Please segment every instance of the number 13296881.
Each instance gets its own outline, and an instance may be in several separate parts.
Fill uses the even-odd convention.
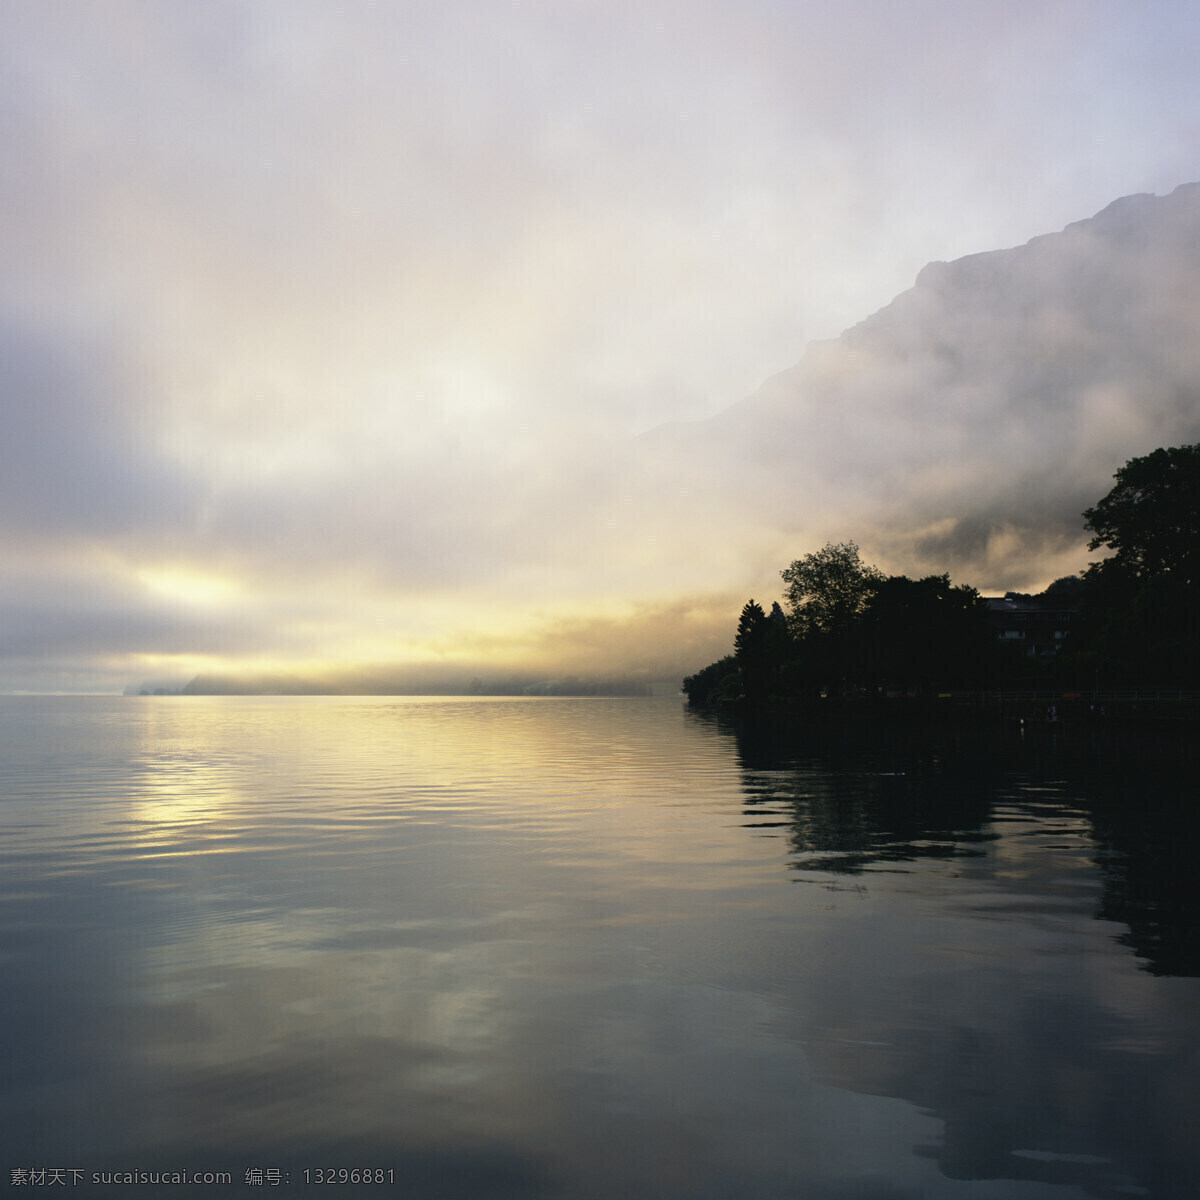
[[[312,1168],[302,1171],[305,1184],[325,1184],[329,1185],[350,1184],[393,1184],[395,1180],[395,1170],[390,1168],[358,1168],[354,1169],[340,1168]]]

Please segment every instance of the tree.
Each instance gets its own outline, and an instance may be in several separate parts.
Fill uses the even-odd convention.
[[[792,640],[787,619],[778,601],[772,603],[771,612],[767,615],[765,640],[768,655],[777,670],[785,663],[792,650]]]
[[[986,609],[975,589],[965,585],[954,586],[946,574],[913,580],[905,576],[891,576],[876,583],[864,609],[859,640],[864,664],[859,675],[874,687],[926,690],[968,686],[986,676],[994,639],[986,618]]]
[[[730,655],[724,657],[683,680],[682,686],[691,706],[703,706],[734,698],[740,688],[740,679],[735,657]]]
[[[1135,683],[1196,683],[1200,678],[1200,613],[1191,594],[1200,569],[1200,443],[1186,446],[1159,449],[1146,456],[1129,460],[1115,475],[1116,484],[1098,504],[1084,513],[1085,527],[1093,533],[1088,549],[1109,548],[1114,554],[1087,568],[1080,630],[1072,648],[1079,666],[1097,681]]]
[[[1184,585],[1196,582],[1197,563],[1200,558],[1200,443],[1157,450],[1145,457],[1132,459],[1115,474],[1116,484],[1096,506],[1084,511],[1085,527],[1095,535],[1087,546],[1092,551],[1104,545],[1115,552],[1111,560],[1117,569],[1139,580],[1167,574]]]
[[[1073,574],[1055,579],[1040,595],[1044,597],[1053,597],[1058,599],[1071,600],[1078,598],[1085,586],[1081,576]]]
[[[791,679],[801,692],[840,691],[854,684],[855,632],[872,590],[884,577],[877,568],[862,563],[856,542],[838,544],[828,543],[820,550],[794,562],[780,574],[788,586],[785,594],[790,607],[789,619],[797,650],[790,673]]]
[[[741,673],[744,698],[748,704],[756,705],[764,699],[767,693],[772,671],[768,645],[769,621],[762,607],[752,599],[742,609],[735,637],[735,658]]]
[[[852,541],[840,544],[827,543],[821,550],[795,561],[780,574],[788,586],[785,594],[791,609],[791,622],[796,633],[804,637],[821,634],[838,637],[847,633],[863,610],[875,584],[885,578],[877,568],[862,563],[857,544]]]
[[[741,661],[760,656],[766,630],[767,617],[761,606],[752,599],[743,607],[734,640],[735,656]]]

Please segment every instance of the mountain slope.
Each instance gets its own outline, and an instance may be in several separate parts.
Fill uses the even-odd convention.
[[[659,479],[659,493],[687,485],[689,502],[705,507],[726,527],[757,525],[793,557],[829,539],[857,538],[880,563],[905,571],[947,571],[983,587],[1027,585],[1080,566],[1084,556],[1081,511],[1107,491],[1116,467],[1158,445],[1200,441],[1200,184],[1185,184],[1166,197],[1139,195],[1117,200],[1094,217],[1023,245],[925,267],[910,290],[835,340],[811,345],[797,365],[709,421],[662,427],[642,439],[643,468]]]

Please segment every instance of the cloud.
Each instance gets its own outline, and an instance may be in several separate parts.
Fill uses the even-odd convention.
[[[137,380],[131,367],[98,338],[81,331],[66,335],[60,326],[51,332],[11,318],[0,321],[0,392],[4,397],[4,436],[0,441],[0,527],[5,538],[26,545],[50,537],[75,540],[118,535],[131,523],[163,530],[186,519],[188,482],[161,459],[145,434]]]
[[[664,423],[719,413],[801,355],[806,340],[831,337],[902,291],[925,261],[1013,243],[1095,210],[1118,193],[1167,189],[1192,173],[1196,109],[1186,92],[1196,49],[1190,22],[1151,21],[1117,3],[1013,6],[531,3],[331,6],[314,0],[11,5],[0,19],[0,537],[20,581],[0,585],[0,601],[23,613],[6,645],[35,656],[20,671],[89,671],[119,687],[145,650],[190,661],[258,648],[259,654],[308,661],[396,655],[410,660],[461,645],[538,639],[567,652],[557,630],[761,590],[823,530],[889,529],[896,562],[912,553],[1002,563],[963,549],[995,525],[1017,546],[1061,544],[1061,504],[1047,528],[1031,502],[1027,514],[988,506],[1007,486],[981,472],[959,443],[979,436],[995,441],[997,463],[1024,459],[1041,434],[953,414],[995,400],[968,372],[923,346],[930,360],[905,366],[920,423],[874,406],[866,433],[847,428],[852,405],[802,417],[806,448],[731,435],[722,461],[672,465],[660,442],[629,440]],[[1111,430],[1071,461],[1082,494],[1141,445],[1168,400],[1139,415],[1129,377],[1096,379],[1057,416],[1043,406],[1054,445],[1072,419]],[[1142,302],[1147,365],[1171,353],[1174,314],[1193,303],[1183,277]],[[801,372],[856,373],[874,387],[900,370],[876,344],[832,355],[814,345]],[[1079,360],[1105,336],[1119,337],[1120,307],[1107,326],[1074,327],[1068,305],[1037,335],[1076,341]],[[821,489],[804,492],[770,466],[773,455],[822,460]],[[950,461],[978,486],[978,505],[952,514]],[[954,304],[918,287],[915,303],[931,303],[953,342]],[[148,579],[194,580],[192,600],[155,591]],[[907,474],[893,479],[877,465],[890,444]],[[231,588],[203,610],[193,603],[215,579]],[[1005,366],[1003,387],[1034,386]]]

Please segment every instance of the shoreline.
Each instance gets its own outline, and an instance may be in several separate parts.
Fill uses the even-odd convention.
[[[740,700],[724,700],[712,705],[693,705],[691,710],[752,720],[771,719],[926,721],[999,718],[1019,725],[1100,729],[1131,725],[1188,726],[1200,723],[1200,693],[1178,688],[1148,688],[1086,692],[1043,690],[1000,692],[953,692],[923,697],[834,697],[805,700],[775,700],[751,706]]]

